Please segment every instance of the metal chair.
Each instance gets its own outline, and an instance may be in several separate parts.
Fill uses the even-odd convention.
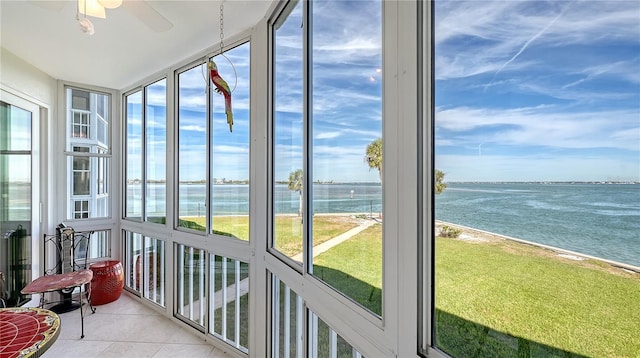
[[[40,294],[40,307],[51,304],[56,304],[48,309],[58,313],[63,313],[79,308],[81,316],[82,329],[81,338],[84,338],[84,311],[82,307],[84,295],[92,313],[96,313],[91,301],[91,281],[94,273],[88,268],[88,258],[89,240],[94,231],[86,232],[77,232],[72,228],[61,224],[56,229],[56,234],[52,235],[44,234],[45,275],[29,283],[21,292],[25,294]],[[61,295],[61,299],[46,300],[45,295],[57,292]],[[74,304],[73,293],[76,289],[80,289],[78,302]],[[52,257],[54,262],[50,265],[46,264]]]

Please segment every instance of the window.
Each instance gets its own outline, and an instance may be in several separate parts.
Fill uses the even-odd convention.
[[[639,2],[585,2],[578,6],[564,2],[520,1],[516,2],[436,1],[434,5],[435,83],[435,179],[444,175],[444,192],[434,195],[436,223],[434,228],[433,347],[455,357],[482,356],[636,356],[640,345],[636,332],[640,309],[636,303],[640,298],[640,246],[638,242],[640,192],[637,187],[640,180],[640,90],[638,79],[640,36],[638,25]]]
[[[288,8],[275,22],[273,28],[274,34],[273,89],[274,95],[273,134],[274,138],[273,149],[273,209],[274,217],[273,248],[302,265],[303,239],[303,195],[304,185],[303,140],[304,136],[303,113],[303,53],[302,0],[289,3]]]
[[[308,272],[378,316],[382,316],[382,147],[382,3],[378,1],[362,1],[344,2],[316,1],[307,3],[291,2],[274,22],[272,29],[273,43],[274,103],[272,143],[273,160],[272,207],[273,247],[278,255],[295,264],[305,264]],[[305,48],[305,36],[310,36],[312,48]],[[306,26],[305,11],[311,19],[312,27]],[[304,79],[308,74],[310,78],[306,88]],[[336,39],[347,46],[336,45]]]
[[[68,197],[67,206],[67,219],[80,219],[103,218],[109,216],[110,201],[108,179],[111,153],[109,139],[110,118],[109,105],[111,97],[107,94],[72,88],[66,88],[67,110],[67,137],[65,154],[67,158],[67,165],[69,174],[67,188]]]
[[[127,122],[126,129],[126,176],[125,181],[126,185],[125,206],[125,219],[141,220],[142,216],[142,204],[143,198],[142,194],[143,182],[143,172],[142,168],[143,162],[143,155],[142,150],[143,142],[142,138],[143,128],[142,92],[138,91],[125,97],[126,109],[126,118]]]
[[[144,252],[137,256],[135,264],[138,273],[136,277],[141,280],[143,296],[153,302],[161,306],[165,307],[165,245],[164,241],[152,238],[144,237],[145,246]],[[136,285],[140,288],[140,282]]]
[[[29,283],[36,271],[31,267],[39,262],[39,243],[41,238],[36,231],[39,223],[37,214],[39,200],[37,194],[39,192],[38,171],[33,171],[39,167],[39,143],[37,134],[39,130],[39,109],[37,105],[0,90],[0,253],[0,272],[2,272],[3,285],[0,294],[0,304],[5,304],[10,307],[23,305],[28,297],[21,294],[20,290]]]
[[[304,322],[305,307],[303,298],[295,292],[275,275],[272,275],[272,300],[273,304],[271,325],[272,333],[272,357],[300,357],[304,356],[305,327]]]
[[[363,357],[360,352],[343,338],[313,312],[306,308],[303,298],[294,291],[276,276],[272,274],[272,292],[273,312],[272,329],[273,333],[272,352],[272,357],[328,357],[332,358],[343,357]],[[309,342],[307,355],[305,355],[305,341]],[[309,330],[305,333],[304,322],[308,322]]]
[[[209,255],[210,289],[213,293],[211,297],[209,311],[210,333],[243,352],[248,353],[249,309],[249,267],[248,263],[217,255]]]
[[[249,58],[250,44],[245,43],[210,59],[216,66],[218,73],[228,84],[231,94],[231,105],[233,126],[229,125],[225,107],[225,99],[210,82],[208,64],[201,63],[177,73],[178,101],[178,227],[241,240],[249,240]]]
[[[123,266],[125,273],[125,287],[135,292],[139,295],[142,290],[141,273],[141,266],[140,257],[145,255],[142,249],[143,245],[143,237],[141,234],[128,231],[123,231],[123,253],[124,259]],[[143,268],[147,266],[142,266]]]
[[[177,292],[176,313],[178,317],[183,319],[194,325],[199,329],[204,330],[206,315],[207,302],[208,302],[206,286],[207,273],[206,260],[206,251],[181,244],[176,244],[176,260],[177,264],[176,277]]]
[[[207,80],[204,63],[182,72],[178,76],[177,84],[178,90],[178,184],[178,226],[204,232],[208,229],[206,221],[207,209],[207,181],[207,133],[208,129],[206,105],[207,99]]]
[[[166,80],[162,79],[139,90],[125,96],[127,125],[126,138],[126,175],[125,218],[136,221],[141,221],[143,217],[148,221],[163,224],[165,223],[166,209]]]
[[[162,79],[146,87],[145,94],[146,101],[145,118],[145,149],[145,174],[146,180],[145,215],[147,222],[164,223],[166,216],[166,199],[167,195],[166,184],[166,142],[167,138],[166,133],[166,80]]]
[[[75,201],[74,202],[74,219],[84,219],[89,218],[89,201],[87,200],[77,200]]]
[[[90,195],[91,189],[91,182],[90,178],[91,174],[90,162],[90,158],[86,157],[73,157],[73,196],[86,196]],[[89,153],[90,148],[86,147],[74,146],[74,152],[79,153]]]
[[[84,138],[88,138],[89,136],[90,123],[89,119],[90,117],[90,113],[73,110],[73,137]]]

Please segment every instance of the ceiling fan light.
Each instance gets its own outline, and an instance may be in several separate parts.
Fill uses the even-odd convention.
[[[99,3],[105,8],[110,9],[114,9],[122,5],[123,0],[98,0]]]
[[[81,31],[84,33],[88,35],[93,35],[95,32],[94,27],[92,23],[88,18],[84,17],[80,19],[79,18],[79,23]]]
[[[104,7],[96,0],[78,0],[78,13],[85,16],[91,16],[101,18],[106,18],[106,12]],[[84,12],[86,8],[86,13]]]

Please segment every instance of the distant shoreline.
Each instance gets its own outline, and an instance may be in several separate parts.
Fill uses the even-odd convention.
[[[565,184],[574,184],[578,185],[582,184],[599,185],[640,185],[640,181],[632,180],[621,180],[619,181],[447,181],[446,184],[538,184],[542,185]],[[327,181],[316,181],[311,184],[322,185],[381,185],[381,182],[349,182]],[[213,185],[248,185],[250,184],[249,180],[229,180],[224,182],[218,181],[214,182]],[[179,184],[196,185],[203,185],[207,182],[200,180],[188,180],[178,182]],[[127,184],[142,184],[141,180],[137,179],[128,180]],[[166,184],[166,181],[154,180],[149,180],[148,183],[153,184]],[[287,181],[276,181],[276,184],[281,185],[287,185]]]

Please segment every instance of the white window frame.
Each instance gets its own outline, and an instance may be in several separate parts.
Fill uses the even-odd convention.
[[[300,295],[311,310],[364,356],[417,356],[418,260],[419,223],[418,210],[421,204],[420,189],[423,174],[418,163],[423,154],[417,150],[421,141],[419,109],[421,102],[418,97],[420,52],[417,45],[420,35],[419,29],[418,2],[402,1],[383,1],[383,116],[385,120],[383,124],[384,152],[385,161],[383,202],[385,217],[383,229],[383,316],[381,320],[308,273],[300,273],[269,252],[264,256],[266,269],[287,282],[290,288]],[[267,45],[272,42],[271,29],[267,24]],[[272,79],[272,70],[267,62],[267,72]],[[258,50],[263,48],[254,39],[254,45]],[[273,11],[272,20],[277,17],[278,12]],[[252,72],[265,71],[263,67]],[[268,106],[273,106],[270,98]]]

